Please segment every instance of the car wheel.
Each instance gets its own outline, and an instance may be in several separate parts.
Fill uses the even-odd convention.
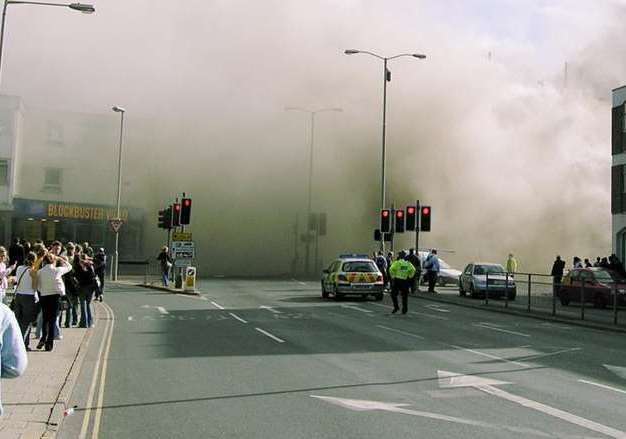
[[[383,299],[383,295],[381,292],[380,294],[376,294],[375,296],[375,300],[378,301],[382,301]]]
[[[329,297],[329,293],[326,290],[324,286],[324,285],[323,281],[321,284],[322,296],[323,299],[327,299]]]
[[[602,309],[606,308],[607,304],[606,298],[600,293],[598,293],[594,298],[594,307],[601,309]]]
[[[337,302],[338,301],[343,299],[343,294],[338,293],[337,291],[337,287],[335,285],[333,289],[334,298]]]
[[[475,298],[476,296],[476,292],[473,284],[474,283],[470,284],[470,296],[471,298]]]
[[[463,288],[462,283],[459,283],[459,293],[461,297],[465,297],[466,295],[466,293],[464,289]]]

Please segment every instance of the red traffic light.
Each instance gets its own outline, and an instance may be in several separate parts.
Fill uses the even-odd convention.
[[[407,209],[407,213],[410,214],[414,214],[415,212],[415,208],[411,206],[410,205]]]
[[[388,217],[389,215],[389,211],[387,210],[383,210],[382,212],[382,216],[384,217]]]
[[[187,207],[191,205],[191,200],[189,199],[184,199],[183,202],[184,206]]]
[[[180,204],[176,203],[174,205],[174,210],[179,211],[180,211],[181,208]]]
[[[428,207],[423,207],[422,210],[422,215],[429,215],[430,213],[430,208]]]
[[[396,210],[396,215],[398,218],[402,218],[404,215],[404,211],[400,210],[398,210],[397,212]]]

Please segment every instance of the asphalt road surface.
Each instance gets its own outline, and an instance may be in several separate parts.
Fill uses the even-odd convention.
[[[78,407],[74,415],[65,420],[60,438],[92,437],[111,438],[396,438],[421,437],[469,438],[535,437],[580,438],[626,437],[626,346],[623,335],[410,298],[408,315],[390,315],[389,297],[382,302],[321,300],[318,284],[294,281],[249,281],[221,279],[200,283],[201,297],[189,297],[133,287],[111,287],[105,297],[109,308],[101,306],[99,323],[73,397]]]

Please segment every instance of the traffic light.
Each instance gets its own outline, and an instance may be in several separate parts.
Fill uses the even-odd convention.
[[[181,210],[181,204],[179,203],[174,203],[172,206],[172,227],[176,227],[180,226]]]
[[[164,229],[168,229],[168,230],[172,228],[171,223],[172,225],[172,209],[170,205],[168,208],[159,211],[158,214],[158,227]]]
[[[420,229],[422,231],[430,231],[431,229],[431,215],[432,211],[430,206],[422,206],[421,208]]]
[[[407,206],[406,211],[406,230],[409,231],[415,231],[416,229],[416,207],[414,206]]]
[[[404,233],[405,227],[405,214],[404,210],[399,210],[395,211],[395,232],[400,233]]]
[[[384,210],[381,210],[381,225],[380,229],[382,233],[389,233],[391,230],[391,214],[390,210],[386,209],[382,209]]]
[[[182,198],[182,203],[180,217],[180,225],[189,225],[190,223],[191,212],[192,204],[192,200],[189,198]]]

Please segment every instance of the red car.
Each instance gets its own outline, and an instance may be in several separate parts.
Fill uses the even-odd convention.
[[[594,307],[599,308],[604,308],[613,304],[613,289],[617,293],[618,305],[622,305],[626,304],[626,278],[619,273],[600,267],[594,267],[592,268],[581,268],[571,270],[562,280],[561,286],[558,291],[558,296],[562,305],[566,306],[571,302],[581,302],[581,297],[584,297],[585,302],[593,303]]]

